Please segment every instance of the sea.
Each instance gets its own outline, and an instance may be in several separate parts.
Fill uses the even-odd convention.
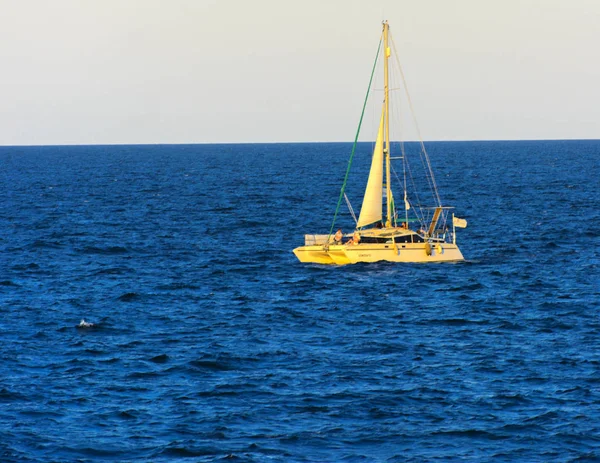
[[[575,462],[600,460],[600,140],[436,142],[426,144],[442,201],[469,224],[456,235],[466,262],[435,264],[380,263],[333,266],[299,263],[291,250],[304,243],[304,233],[329,233],[353,145],[347,143],[0,147],[0,462]],[[358,145],[347,189],[353,208],[359,210],[371,144]],[[343,200],[336,226],[351,232],[353,221]]]

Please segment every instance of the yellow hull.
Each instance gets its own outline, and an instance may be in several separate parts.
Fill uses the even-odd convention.
[[[351,262],[347,255],[345,250],[347,246],[345,245],[331,245],[328,250],[328,254],[336,265],[345,265],[351,263]]]
[[[328,253],[321,245],[310,245],[299,247],[293,250],[294,253],[299,260],[304,263],[332,264],[335,263]]]
[[[457,245],[450,243],[433,243],[428,250],[425,243],[372,244],[366,243],[362,244],[331,245],[326,249],[321,245],[297,247],[293,252],[301,262],[310,263],[343,265],[364,262],[371,262],[386,261],[402,263],[456,262],[465,260]]]

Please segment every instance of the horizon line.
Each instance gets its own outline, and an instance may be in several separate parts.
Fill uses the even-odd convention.
[[[164,143],[158,142],[144,142],[140,143],[132,142],[100,143],[62,143],[40,144],[0,144],[0,148],[19,147],[50,147],[54,146],[59,147],[94,146],[180,146],[203,145],[248,145],[271,144],[353,144],[352,141],[266,141],[259,141],[245,142],[168,142]],[[506,142],[557,141],[600,141],[600,138],[533,138],[529,139],[473,139],[451,140],[431,140],[423,141],[423,143],[457,143],[480,142]],[[419,140],[391,140],[390,143],[417,143],[422,142]],[[372,143],[376,140],[362,140],[357,143]]]

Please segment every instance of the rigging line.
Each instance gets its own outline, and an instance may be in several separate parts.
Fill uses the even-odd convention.
[[[402,158],[402,183],[403,189],[404,217],[407,225],[409,222],[409,209],[407,209],[407,202],[410,206],[410,201],[408,200],[407,165],[409,162],[405,148],[403,135],[404,131],[401,107],[400,106],[401,102],[394,108],[394,115],[398,118],[399,140],[399,145]],[[414,208],[414,207],[408,206],[413,209],[412,216],[413,214],[422,225],[423,219],[419,216],[420,210]],[[394,85],[398,85],[396,73],[394,71],[393,76]],[[415,196],[418,201],[418,194],[415,188],[412,189],[415,191]],[[394,170],[394,172],[400,183],[397,173]],[[398,89],[402,89],[402,87],[398,87]]]
[[[408,151],[405,151],[405,144],[401,141],[401,148],[405,161],[405,166],[408,167],[412,190],[414,192],[414,196],[417,202],[421,202],[419,191],[416,184],[413,173],[410,166]],[[427,166],[426,162],[424,161],[422,153],[420,149],[418,155],[422,165],[424,177],[435,202],[436,199],[435,194],[436,189],[434,184],[431,181],[428,175],[430,170]],[[398,56],[396,51],[395,57],[396,59],[394,71],[399,71],[393,73],[392,76],[394,80],[394,85],[401,85],[405,89],[405,93],[407,93],[406,83],[404,82],[397,83],[396,80],[398,74],[402,75],[401,69],[400,69]],[[412,112],[414,126],[418,129],[418,126],[414,112]],[[422,220],[426,220],[424,214],[421,215]],[[419,146],[420,148],[424,148],[422,141]],[[419,219],[419,217],[415,210],[415,214]],[[409,99],[409,95],[407,94],[407,101]]]
[[[429,191],[431,192],[433,199],[437,204],[441,205],[441,200],[440,200],[435,180],[428,156],[422,140],[416,119],[415,113],[413,108],[411,106],[411,111],[414,125],[419,137],[419,142],[420,148],[418,153],[423,169],[424,177],[429,187]],[[407,101],[410,97],[407,92]],[[405,90],[408,92],[408,89]]]
[[[423,227],[424,225],[424,217],[422,211],[418,206],[421,200],[420,199],[417,187],[410,168],[409,154],[401,135],[398,143],[402,157],[402,161],[403,182],[401,182],[397,173],[394,169],[394,173],[398,182],[404,187],[403,191],[408,199],[409,181],[410,180],[410,187],[411,192],[410,197],[416,200],[416,204],[411,204],[412,216],[413,214]],[[394,105],[392,115],[397,122],[398,128],[402,130],[402,119],[398,105]],[[407,219],[409,214],[406,210],[406,205],[404,205],[405,216]],[[408,171],[408,179],[407,176],[407,169]],[[401,201],[404,201],[404,196]]]
[[[409,162],[407,162],[406,167],[412,188],[413,191],[418,205],[422,204],[421,203],[421,199],[416,186],[416,182],[415,182],[411,167]],[[419,208],[419,212],[421,216],[421,220],[424,221],[424,214],[420,206],[417,206]],[[415,215],[419,216],[419,215],[415,210]]]
[[[369,133],[369,138],[373,132],[377,133],[375,128],[378,127],[379,119],[377,118],[378,114],[376,113],[381,112],[379,106],[379,102],[377,99],[377,102],[373,101],[369,104],[371,117],[371,121],[370,124],[371,130]],[[375,71],[374,78],[374,82],[378,82],[380,79],[380,66]],[[370,141],[370,153],[373,153],[376,141],[375,139]],[[372,88],[370,92],[374,92],[376,88]],[[383,37],[383,33],[381,37]],[[361,207],[362,210],[362,204]]]
[[[383,97],[380,101],[378,97],[373,99],[370,104],[371,116],[371,131],[369,136],[373,133],[378,134],[379,121],[381,116],[381,105],[383,102]],[[374,76],[374,82],[379,84],[383,84],[383,72],[382,65],[376,68]],[[375,136],[375,139],[371,140],[370,154],[373,154],[377,136]],[[373,87],[370,92],[377,90]],[[380,39],[383,40],[383,32]]]
[[[419,140],[424,154],[426,159],[429,172],[432,180],[434,193],[438,203],[441,207],[442,203],[437,189],[437,187],[429,159],[423,143],[423,141],[417,121],[411,99],[408,90],[405,77],[398,57],[397,49],[394,42],[393,37],[390,37],[392,44],[392,46],[401,77],[404,85],[405,92],[407,99],[411,112]]]
[[[390,125],[392,131],[393,129],[392,137],[397,137],[398,139],[402,139],[401,121],[399,105],[396,104],[390,105],[391,110],[391,114],[389,114],[390,120]],[[391,164],[390,167],[395,177],[398,182],[398,184],[402,186],[402,190],[403,196],[402,201],[404,201],[406,187],[405,183],[401,182],[397,174],[393,164]],[[392,72],[389,77],[390,84],[396,84],[396,75]],[[398,146],[398,142],[391,142],[390,151],[390,155],[393,150],[393,148]],[[400,151],[404,162],[404,154],[402,151],[402,147],[400,147]],[[398,208],[395,207],[397,215],[398,212]],[[403,209],[405,210],[405,206]]]
[[[411,196],[416,200],[416,204],[411,207],[414,215],[424,227],[425,220],[422,209],[417,205],[420,204],[421,200],[410,166],[409,156],[404,141],[401,136],[402,132],[402,117],[401,117],[399,105],[393,105],[393,118],[398,121],[398,127],[400,130],[400,141],[398,142],[403,160],[403,166],[404,192],[407,192],[409,183],[407,181],[407,170],[408,172],[408,179],[410,180],[411,192],[412,190]],[[395,83],[397,76],[393,72],[392,77]],[[399,183],[402,183],[398,177],[397,173],[395,173]]]
[[[425,157],[423,154],[424,152],[422,148],[419,152],[419,154],[423,169],[425,177],[428,183],[429,187],[432,192],[435,192],[435,187],[431,180],[430,173],[427,163],[426,154],[425,152]],[[435,199],[435,194],[434,196],[434,201]]]
[[[404,154],[406,162],[405,164],[408,175],[409,181],[417,203],[416,207],[417,206],[421,215],[420,219],[423,221],[425,220],[424,214],[421,207],[419,205],[422,203],[413,172],[409,158],[408,150],[404,150]],[[415,209],[415,215],[419,216]],[[404,145],[403,143],[403,149],[406,149]]]
[[[349,210],[356,224],[358,223],[356,216],[350,201],[346,193],[344,193],[344,197]]]
[[[403,163],[403,167],[405,167],[404,174],[405,178],[408,170],[408,175],[412,187],[412,191],[414,195],[416,202],[415,204],[411,204],[411,209],[418,220],[422,223],[426,222],[425,221],[424,215],[421,207],[420,206],[421,202],[412,173],[412,171],[410,168],[410,164],[405,156],[405,163]]]
[[[411,204],[411,210],[413,210],[414,214],[418,221],[422,224],[424,223],[424,219],[422,213],[421,213],[414,208],[418,206],[420,211],[420,208],[418,204],[418,203],[416,204]],[[396,171],[392,165],[391,168],[398,182],[401,183],[401,181]],[[408,210],[407,212],[404,205],[405,215],[408,215]],[[404,202],[404,196],[400,201]],[[404,170],[404,176],[406,176],[406,172]]]
[[[430,165],[428,159],[422,139],[420,139],[420,145],[419,158],[421,162],[423,169],[425,179],[427,182],[430,191],[432,192],[433,200],[436,201],[437,195],[437,189],[434,180],[433,183],[429,175],[433,173]],[[411,106],[411,111],[413,119],[413,122],[418,133],[419,138],[420,134],[418,130],[418,124],[414,112]],[[396,51],[396,66],[400,74],[402,75],[402,71],[400,66],[398,57]],[[405,88],[405,92],[407,96],[407,100],[411,99],[406,86]],[[414,183],[413,186],[416,192],[416,186]],[[406,82],[403,84],[406,85]]]
[[[345,175],[342,187],[340,193],[331,227],[327,241],[328,243],[332,234],[345,190],[352,162],[355,152],[366,107],[371,88],[371,85],[373,80],[373,76],[375,72],[381,46],[383,35],[382,33],[378,46],[377,51],[372,70],[361,114],[352,149]]]

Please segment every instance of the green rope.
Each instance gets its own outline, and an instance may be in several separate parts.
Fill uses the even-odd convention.
[[[366,107],[370,91],[371,86],[375,71],[379,53],[381,48],[382,38],[380,38],[376,56],[373,66],[366,95],[365,98],[362,111],[359,122],[348,164],[344,179],[333,220],[329,234],[328,243],[333,231],[341,203],[345,190],[351,166],[354,155]]]

